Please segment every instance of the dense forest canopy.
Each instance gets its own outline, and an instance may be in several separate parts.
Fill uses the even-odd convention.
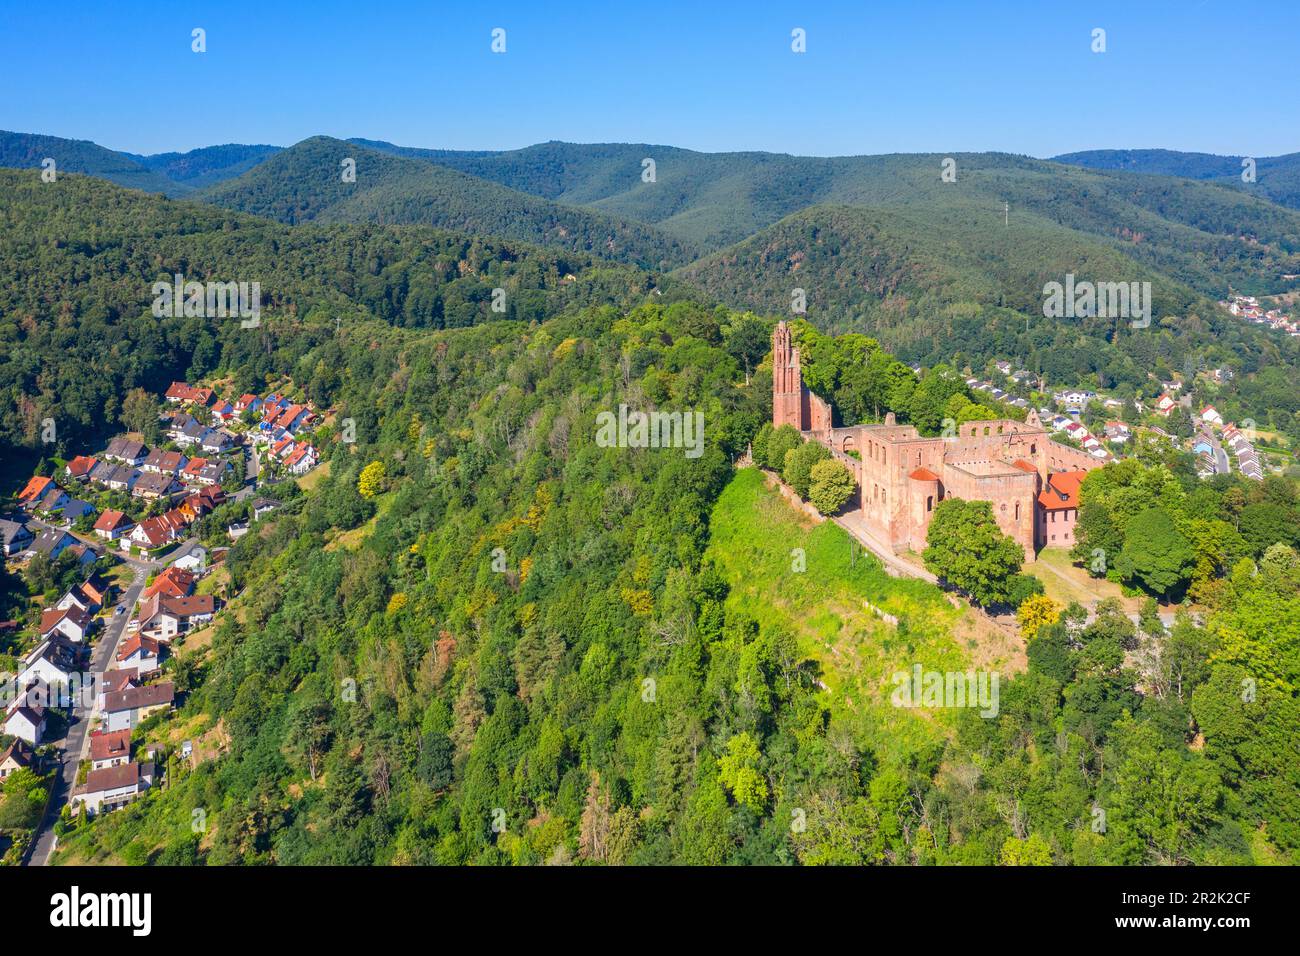
[[[729,210],[770,230],[669,277],[599,256],[588,235],[560,248],[381,221],[417,193],[377,184],[356,222],[298,222],[336,209],[290,173],[315,148],[334,166],[334,142],[307,141],[211,189],[289,222],[136,192],[73,173],[44,184],[34,168],[0,173],[0,453],[13,471],[120,428],[127,392],[179,379],[227,379],[240,391],[289,378],[321,409],[354,422],[356,442],[329,442],[316,481],[233,546],[224,564],[235,606],[218,618],[210,644],[168,661],[182,707],[138,731],[191,733],[221,753],[126,809],[63,829],[61,860],[163,863],[540,863],[1300,863],[1300,560],[1294,480],[1197,479],[1184,455],[1155,442],[1084,481],[1079,538],[1091,570],[1146,603],[1136,622],[1116,603],[1059,607],[1035,593],[1016,667],[1006,662],[999,712],[902,713],[881,699],[892,663],[965,670],[986,647],[957,633],[977,613],[922,580],[896,580],[831,522],[810,527],[742,456],[771,423],[770,316],[787,315],[793,274],[813,290],[808,320],[794,323],[813,390],[835,402],[843,422],[877,421],[888,411],[924,430],[1004,412],[975,401],[959,368],[998,356],[1135,390],[1193,355],[1240,371],[1229,400],[1289,429],[1296,413],[1295,351],[1232,323],[1204,297],[1230,200],[1269,237],[1257,260],[1224,246],[1221,273],[1263,278],[1295,257],[1291,213],[1207,184],[1213,195],[1136,179],[1078,208],[1099,223],[1125,202],[1152,216],[1153,253],[1034,215],[1018,242],[982,223],[977,206],[959,203],[938,212],[930,235],[916,204],[779,209],[779,196]],[[1082,265],[1151,277],[1160,313],[1146,334],[1110,323],[1024,323],[1044,276]],[[259,281],[265,313],[260,325],[151,315],[151,283],[178,273],[196,280]],[[596,440],[598,415],[621,406],[703,415],[705,449],[608,447]],[[1050,202],[1036,161],[998,157],[986,174],[1024,165],[1026,205]],[[525,207],[543,215],[595,215],[548,199],[545,206],[484,205],[474,230]],[[887,181],[849,178],[834,187],[868,201]],[[893,608],[894,622],[855,618],[863,599]],[[386,156],[428,176],[439,157]],[[654,222],[710,215],[681,196],[678,210]],[[56,449],[40,445],[42,418],[60,423]],[[1086,192],[1109,178],[1079,171],[1070,186]],[[202,836],[191,828],[196,809],[212,818]],[[618,234],[660,243],[659,228]]]

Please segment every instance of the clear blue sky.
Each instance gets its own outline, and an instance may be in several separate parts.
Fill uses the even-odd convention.
[[[47,4],[0,0],[0,128],[88,139],[112,148],[147,153],[231,142],[290,144],[314,134],[376,138],[414,146],[501,149],[548,140],[646,142],[712,151],[750,149],[821,155],[926,151],[1002,150],[1043,156],[1081,149],[1157,147],[1260,156],[1300,151],[1300,99],[1294,82],[1300,55],[1300,3],[1295,0],[1128,0],[1124,2],[885,0],[809,4],[606,0],[602,2],[332,2],[131,2]],[[807,30],[807,54],[790,52],[792,28]],[[208,52],[190,52],[193,27],[206,28]],[[492,54],[490,31],[506,29],[507,53]],[[1107,53],[1090,52],[1094,27],[1107,30]]]

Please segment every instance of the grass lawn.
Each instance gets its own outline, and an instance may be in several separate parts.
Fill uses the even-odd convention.
[[[1024,667],[1023,645],[970,608],[953,606],[942,591],[924,581],[889,577],[875,558],[863,552],[844,531],[831,522],[815,523],[789,506],[756,468],[741,469],[719,498],[711,517],[711,542],[707,553],[731,586],[727,610],[751,615],[763,627],[786,627],[796,634],[802,653],[819,663],[833,717],[879,754],[898,756],[926,747],[948,733],[954,721],[954,711],[895,708],[890,702],[894,674],[920,664],[925,671],[963,671],[970,667],[997,670],[1003,680]],[[900,619],[896,628],[864,607],[865,600]],[[796,573],[791,552],[798,547],[804,550],[807,569]]]
[[[1073,564],[1068,551],[1063,548],[1044,548],[1038,555],[1036,563],[1025,565],[1025,572],[1033,575],[1043,582],[1047,596],[1063,605],[1076,601],[1088,608],[1094,601],[1113,598],[1119,600],[1127,611],[1139,611],[1141,600],[1125,597],[1119,585],[1109,580],[1093,578],[1084,569]]]
[[[319,465],[303,476],[296,479],[298,486],[304,491],[310,491],[316,487],[328,477],[331,469],[332,461],[327,460]]]

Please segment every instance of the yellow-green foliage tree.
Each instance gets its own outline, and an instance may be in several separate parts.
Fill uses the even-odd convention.
[[[369,499],[375,497],[383,491],[387,475],[385,466],[382,461],[373,461],[361,471],[358,482],[358,491],[362,497]]]
[[[748,807],[756,813],[761,813],[766,806],[768,795],[767,781],[759,769],[761,755],[757,744],[749,732],[734,735],[728,742],[727,753],[719,760],[719,775],[723,784],[730,792],[738,804]]]
[[[1060,618],[1061,606],[1045,595],[1034,595],[1022,602],[1017,611],[1017,618],[1022,636],[1028,641],[1034,638],[1042,627],[1053,624]]]

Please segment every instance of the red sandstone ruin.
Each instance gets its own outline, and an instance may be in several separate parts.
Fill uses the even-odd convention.
[[[882,424],[834,427],[832,406],[803,385],[798,348],[792,344],[789,326],[782,320],[773,333],[773,426],[792,425],[808,440],[820,441],[854,474],[860,494],[860,506],[869,531],[896,551],[923,551],[929,522],[935,506],[947,497],[989,501],[1000,529],[1022,545],[1027,561],[1034,560],[1037,547],[1072,547],[1078,506],[1078,486],[1085,473],[1101,465],[1086,452],[1053,441],[1032,409],[1026,422],[1007,420],[970,422],[959,426],[952,437],[925,438],[912,425],[898,425],[891,411]]]

